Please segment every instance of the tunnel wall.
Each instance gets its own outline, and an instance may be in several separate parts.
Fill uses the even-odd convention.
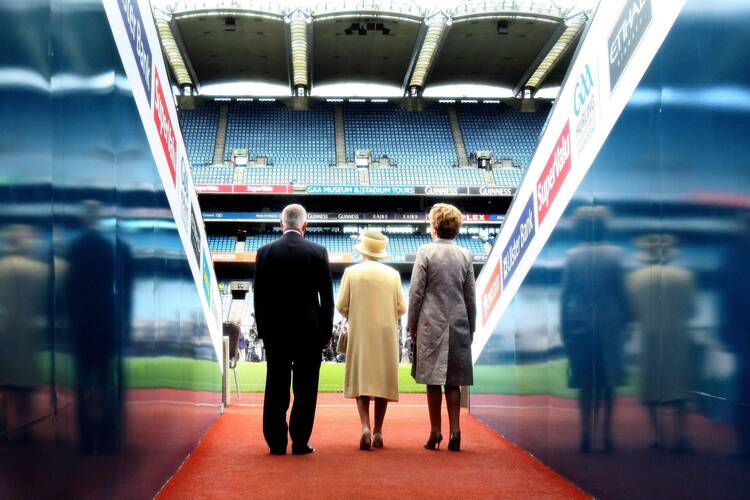
[[[471,412],[594,496],[606,498],[746,498],[750,478],[750,306],[750,145],[746,137],[750,119],[750,74],[747,70],[750,10],[744,3],[688,0],[583,179],[561,211],[561,216],[500,316],[489,320],[486,342],[477,350]]]
[[[155,160],[134,99],[132,83],[126,75],[101,1],[32,0],[0,3],[3,28],[0,32],[0,375],[0,498],[151,498],[172,475],[219,413],[221,376],[211,330],[217,327],[213,311],[207,312],[207,296],[215,290],[210,275],[205,290],[195,272],[203,241],[187,244],[179,226],[185,221],[175,215],[174,192],[167,192],[160,167]],[[192,223],[202,231],[199,210]]]

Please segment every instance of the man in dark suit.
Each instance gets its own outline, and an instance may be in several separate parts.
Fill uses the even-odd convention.
[[[334,308],[332,282],[327,251],[323,246],[304,240],[303,236],[307,226],[307,213],[301,205],[289,205],[283,210],[281,224],[283,235],[277,240],[260,248],[257,253],[254,286],[254,302],[258,336],[264,343],[267,361],[267,372],[263,420],[263,433],[272,455],[286,454],[288,430],[291,437],[293,454],[306,454],[315,451],[308,444],[314,422],[322,348],[331,340]],[[293,371],[293,383],[294,401],[288,427],[285,419],[290,400],[289,390]]]

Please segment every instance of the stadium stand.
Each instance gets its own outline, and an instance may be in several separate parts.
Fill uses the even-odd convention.
[[[193,166],[210,165],[213,159],[218,123],[219,107],[212,103],[208,103],[196,109],[180,109],[178,114],[188,153],[189,160]]]
[[[240,183],[258,185],[310,184],[338,184],[353,185],[359,183],[357,169],[344,167],[305,165],[283,166],[276,165],[268,167],[249,167],[244,170],[244,175],[240,175],[236,180]]]
[[[251,158],[266,156],[270,166],[251,166],[235,172],[233,167],[210,167],[216,135],[218,105],[208,104],[194,110],[181,110],[180,114],[196,183],[269,185],[298,184],[332,184],[355,185],[361,182],[356,168],[335,167],[335,141],[333,109],[330,103],[318,103],[308,111],[295,111],[278,101],[255,101],[230,104],[224,158],[229,161],[233,148],[249,148]],[[373,161],[383,157],[389,158],[391,166],[369,168],[370,185],[411,186],[415,185],[466,186],[482,186],[488,184],[483,171],[476,168],[459,168],[446,106],[435,103],[423,111],[409,112],[392,103],[345,103],[343,109],[347,160],[353,161],[356,149],[370,149]],[[462,104],[456,106],[466,151],[492,150],[496,160],[511,159],[517,168],[495,168],[492,175],[496,186],[515,187],[519,185],[536,146],[537,139],[549,111],[549,105],[544,103],[536,113],[522,113],[505,104]]]
[[[202,166],[194,166],[192,169],[194,182],[197,184],[233,184],[234,167]]]
[[[208,238],[209,249],[213,252],[234,252],[236,245],[236,238],[232,236],[224,235],[209,235]]]
[[[228,125],[224,156],[225,160],[229,160],[233,149],[248,148],[251,158],[257,156],[266,156],[271,164],[277,166],[303,168],[308,167],[329,167],[335,160],[334,116],[331,106],[326,103],[318,103],[308,111],[293,111],[284,104],[276,101],[268,102],[235,102],[229,109]],[[298,175],[300,171],[295,171],[293,175]]]
[[[517,166],[525,171],[529,164],[537,144],[538,137],[542,129],[550,109],[550,104],[541,104],[535,113],[522,113],[505,104],[463,104],[457,108],[460,125],[467,151],[492,150],[494,160],[510,159]],[[496,182],[501,181],[497,185],[504,185],[505,178],[495,175]]]
[[[524,170],[515,167],[513,168],[495,168],[492,173],[493,173],[495,184],[502,187],[516,187],[520,185],[524,175]]]
[[[402,168],[419,169],[434,166],[451,166],[457,164],[456,152],[453,145],[449,119],[446,109],[441,106],[433,105],[420,112],[409,112],[391,103],[348,103],[344,108],[344,118],[347,158],[354,160],[355,149],[370,149],[373,159],[386,156]]]

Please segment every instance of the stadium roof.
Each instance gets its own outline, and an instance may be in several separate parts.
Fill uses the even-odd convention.
[[[587,0],[510,0],[476,1],[453,5],[447,0],[436,0],[430,10],[408,0],[341,0],[305,5],[285,6],[262,0],[152,0],[163,46],[177,83],[200,91],[203,86],[233,82],[252,82],[275,86],[277,95],[312,94],[326,86],[352,82],[393,89],[397,95],[413,95],[439,86],[470,84],[506,89],[516,95],[526,89],[532,91],[560,84],[584,28],[588,13],[579,3],[592,4]]]

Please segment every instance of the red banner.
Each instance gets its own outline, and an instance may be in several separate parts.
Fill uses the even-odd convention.
[[[196,184],[195,186],[196,192],[201,193],[233,193],[232,185],[223,185],[201,184]]]
[[[481,305],[482,309],[482,324],[486,323],[500,296],[502,291],[502,282],[500,278],[501,262],[499,259],[488,281],[487,286],[482,294],[482,301]]]
[[[558,192],[571,168],[572,163],[571,158],[571,147],[569,122],[566,123],[547,162],[547,163],[536,184],[536,196],[538,220],[540,226],[550,208]]]
[[[286,185],[233,185],[233,193],[263,194],[268,193],[287,193],[291,192],[291,187]]]
[[[172,179],[174,184],[176,184],[176,180],[175,159],[177,146],[174,131],[164,95],[158,72],[154,68],[155,84],[153,110],[153,116]]]

